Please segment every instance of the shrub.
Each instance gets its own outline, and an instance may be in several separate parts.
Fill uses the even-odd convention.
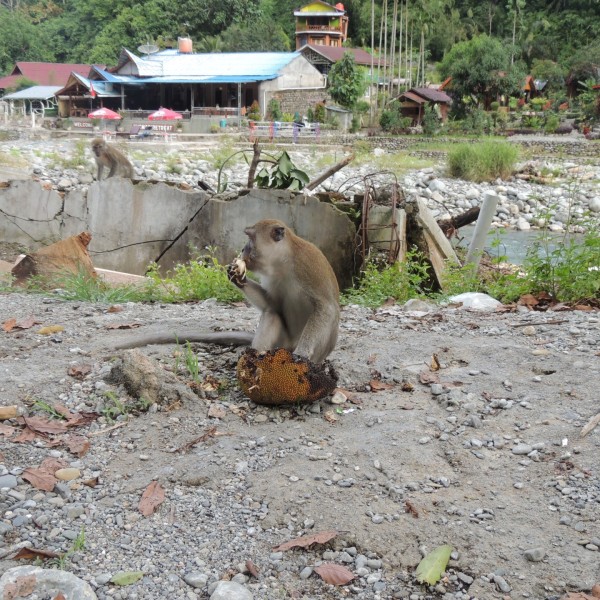
[[[315,121],[315,118],[313,109],[310,106],[307,111],[307,121],[311,123]]]
[[[438,131],[441,125],[442,121],[435,108],[435,107],[430,105],[425,108],[425,110],[422,121],[423,131],[424,135],[435,135]]]
[[[250,107],[246,117],[250,120],[252,120],[259,121],[261,117],[260,110],[260,106],[257,100],[255,100]]]
[[[280,104],[278,100],[273,97],[269,102],[267,108],[267,120],[274,121],[282,121],[282,113]]]
[[[320,102],[316,104],[314,112],[314,117],[315,121],[321,123],[325,123],[326,117],[325,103]]]
[[[558,128],[560,123],[560,119],[558,115],[554,114],[549,114],[546,119],[544,127],[545,132],[550,133],[555,133]]]
[[[518,157],[518,149],[511,144],[499,142],[483,142],[476,144],[460,144],[451,149],[448,154],[448,170],[451,176],[476,182],[489,181],[499,178],[507,178],[512,172]]]

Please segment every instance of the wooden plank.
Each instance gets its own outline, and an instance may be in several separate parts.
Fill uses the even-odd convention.
[[[431,242],[427,242],[429,246],[435,245],[442,257],[454,262],[460,264],[455,251],[450,242],[446,237],[428,208],[424,200],[419,198],[417,201],[418,210],[417,217],[418,222],[429,235]]]

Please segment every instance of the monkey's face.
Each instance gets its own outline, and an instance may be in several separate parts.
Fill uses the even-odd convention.
[[[280,245],[285,244],[285,225],[279,221],[271,220],[259,221],[255,226],[246,228],[245,232],[249,239],[242,252],[242,257],[246,264],[248,269],[258,272],[264,271],[267,263],[271,265],[277,261],[277,257],[281,250]]]

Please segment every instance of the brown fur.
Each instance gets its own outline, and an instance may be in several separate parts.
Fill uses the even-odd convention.
[[[115,175],[131,179],[133,178],[134,174],[133,166],[126,156],[119,150],[116,147],[108,145],[102,138],[94,138],[91,143],[92,150],[98,168],[97,175],[97,180],[101,180],[104,168],[108,166],[109,170],[107,178],[113,177]]]

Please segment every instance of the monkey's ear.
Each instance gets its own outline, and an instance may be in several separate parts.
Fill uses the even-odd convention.
[[[283,227],[274,227],[271,233],[271,236],[273,240],[277,242],[282,240],[284,237],[285,232],[285,228]]]
[[[255,239],[256,235],[256,229],[253,227],[247,227],[244,231],[244,232],[249,238],[254,239]]]

